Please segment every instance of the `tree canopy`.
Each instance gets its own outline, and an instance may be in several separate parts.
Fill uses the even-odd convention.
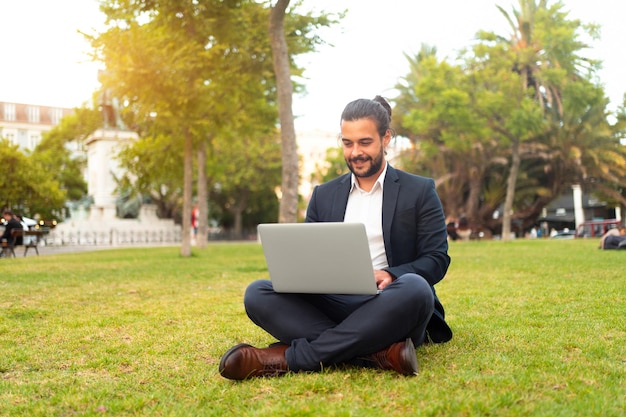
[[[193,189],[194,167],[198,170],[197,178],[203,178],[197,184],[198,195],[206,195],[207,181],[212,180],[205,173],[206,166],[217,163],[219,156],[215,143],[228,141],[245,153],[249,149],[238,142],[244,140],[255,140],[266,135],[277,123],[277,91],[269,37],[267,30],[270,10],[265,4],[254,1],[220,1],[216,0],[192,1],[162,0],[157,2],[105,0],[101,7],[108,19],[108,30],[92,38],[96,57],[106,64],[107,70],[103,81],[125,104],[125,111],[132,120],[132,127],[140,133],[142,140],[158,140],[161,147],[181,154],[183,175],[182,192],[183,255],[190,255],[189,227]],[[318,26],[332,23],[328,16],[299,15],[294,12],[285,15],[284,28],[291,74],[299,75],[302,71],[294,65],[294,55],[312,51],[321,40],[313,32]],[[138,178],[139,172],[133,172],[139,165],[133,158],[141,160],[142,151],[138,148],[134,155],[130,152],[125,159],[131,174]],[[146,182],[135,187],[153,195],[163,189],[156,174],[150,188]],[[251,164],[236,167],[242,171],[255,169]],[[154,149],[154,145],[138,144],[146,150]],[[201,163],[194,165],[194,148]],[[220,143],[219,149],[225,149],[225,145]],[[166,187],[171,191],[177,187]]]
[[[3,174],[0,178],[0,188],[2,192],[2,208],[7,208],[24,216],[31,217],[39,216],[45,219],[62,217],[62,212],[67,196],[67,192],[52,171],[47,169],[48,158],[40,155],[26,155],[17,145],[13,145],[7,139],[0,139],[0,164],[3,168]]]
[[[521,0],[519,9],[513,9],[511,14],[500,8],[511,27],[510,37],[479,31],[476,44],[461,54],[455,64],[437,60],[436,49],[424,46],[416,57],[408,57],[411,71],[398,85],[395,122],[400,125],[399,131],[409,137],[415,145],[414,153],[406,158],[406,163],[433,176],[438,184],[446,212],[451,217],[467,216],[475,229],[507,235],[512,220],[522,229],[534,223],[544,206],[574,184],[581,184],[589,191],[601,191],[624,204],[624,199],[618,190],[626,186],[626,149],[618,143],[623,134],[623,125],[611,124],[603,87],[596,82],[597,62],[583,57],[585,45],[579,40],[581,33],[596,36],[597,28],[568,18],[561,3],[549,5],[547,1]]]

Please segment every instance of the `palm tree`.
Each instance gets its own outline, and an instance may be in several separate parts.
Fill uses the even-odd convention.
[[[423,45],[417,56],[413,58],[407,56],[409,63],[410,71],[396,87],[400,93],[395,100],[394,123],[400,133],[410,138],[414,146],[412,155],[405,155],[405,168],[434,178],[446,213],[449,217],[457,218],[463,215],[469,219],[470,223],[479,226],[481,222],[478,215],[485,174],[495,155],[494,148],[498,146],[486,132],[483,122],[472,116],[470,103],[471,97],[467,92],[470,88],[471,79],[461,68],[436,60],[436,49]]]
[[[615,128],[609,124],[605,108],[607,103],[603,89],[586,82],[580,82],[573,88],[565,88],[563,94],[564,113],[558,124],[553,123],[553,128],[545,143],[546,152],[541,154],[554,172],[553,180],[562,187],[555,187],[558,194],[573,184],[581,184],[585,190],[602,194],[626,206],[626,199],[621,195],[619,187],[626,187],[626,147],[621,144]]]
[[[519,9],[513,9],[511,16],[502,7],[496,6],[508,21],[511,31],[510,37],[505,37],[483,32],[478,35],[481,40],[495,43],[494,51],[500,51],[502,46],[513,57],[512,68],[515,73],[519,74],[520,86],[526,97],[531,97],[543,111],[545,117],[555,120],[562,120],[564,111],[562,96],[562,88],[569,82],[579,81],[583,78],[580,74],[583,69],[593,69],[596,63],[578,55],[579,50],[587,46],[578,40],[576,32],[581,26],[580,21],[567,19],[567,13],[562,11],[562,4],[558,2],[552,6],[548,6],[548,0],[519,0]],[[511,164],[508,177],[503,217],[502,234],[504,240],[509,239],[511,219],[515,197],[516,183],[521,163],[521,143],[524,139],[521,132],[514,132],[499,123],[493,127],[510,141],[510,152]],[[526,141],[535,141],[543,137],[540,126],[535,126],[537,130],[526,132]]]

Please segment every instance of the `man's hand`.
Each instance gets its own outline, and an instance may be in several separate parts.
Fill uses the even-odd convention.
[[[382,270],[376,270],[374,271],[375,275],[375,279],[377,286],[379,290],[382,290],[390,284],[393,280],[392,276],[386,271]]]

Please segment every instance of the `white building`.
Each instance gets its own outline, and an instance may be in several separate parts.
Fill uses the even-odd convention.
[[[0,138],[5,138],[12,144],[19,146],[22,150],[32,150],[40,143],[43,133],[50,130],[59,123],[62,118],[73,113],[73,109],[48,106],[6,102],[0,102]]]

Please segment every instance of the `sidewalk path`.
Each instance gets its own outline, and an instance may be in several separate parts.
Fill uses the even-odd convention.
[[[120,249],[156,247],[179,247],[181,243],[133,243],[135,244],[121,245],[50,245],[38,246],[39,256],[69,253],[92,252],[96,251]],[[15,250],[15,252],[18,258],[24,256],[24,249],[18,246]],[[26,257],[37,256],[37,252],[32,248],[27,251]]]
[[[75,253],[118,249],[139,248],[175,247],[180,248],[181,242],[163,242],[161,243],[138,243],[115,245],[44,245],[38,246],[40,256],[70,253]],[[209,240],[207,244],[244,243],[260,243],[255,240]],[[17,257],[20,258],[24,256],[24,251],[23,247],[18,246],[15,251]],[[37,256],[36,250],[30,248],[27,253],[26,257]]]

